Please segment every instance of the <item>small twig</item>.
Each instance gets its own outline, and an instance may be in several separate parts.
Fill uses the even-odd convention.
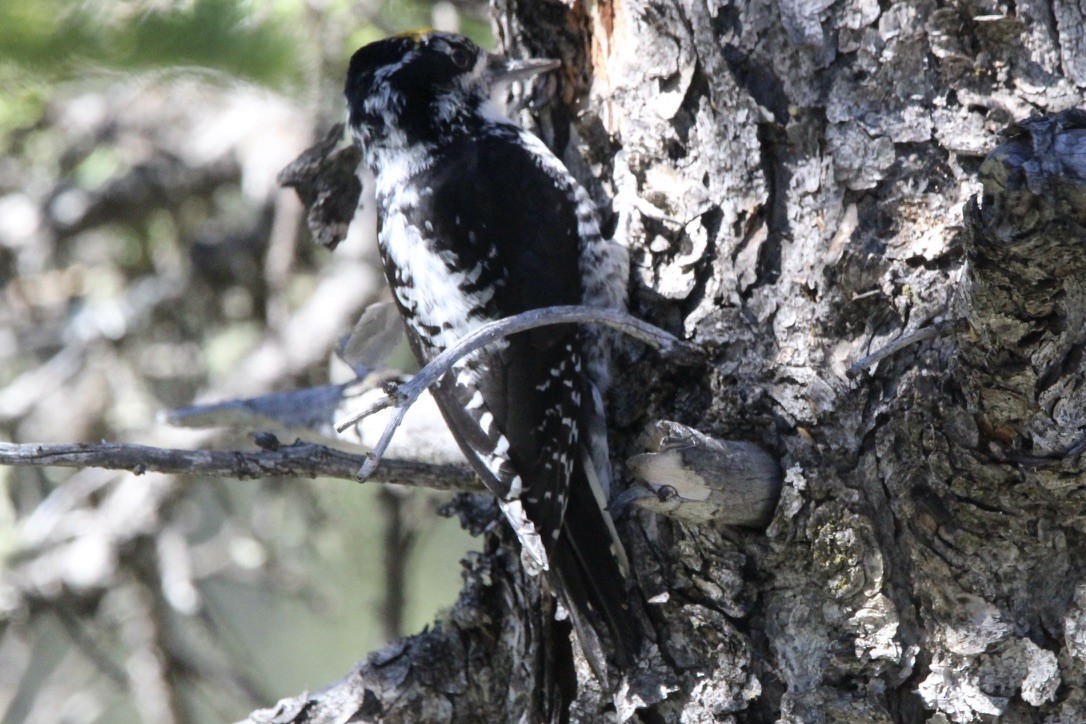
[[[107,679],[119,689],[124,690],[127,685],[127,675],[123,669],[117,665],[103,648],[83,627],[81,623],[73,614],[70,608],[58,606],[53,611],[72,641]]]
[[[614,329],[651,346],[664,355],[683,365],[698,364],[704,359],[704,353],[696,344],[681,340],[661,329],[621,311],[583,306],[556,306],[532,310],[510,317],[491,322],[467,334],[433,359],[408,381],[360,412],[337,424],[336,431],[342,432],[362,419],[391,406],[395,409],[378,442],[366,456],[366,460],[358,471],[357,478],[363,482],[376,470],[387,447],[409,408],[421,394],[444,376],[458,360],[500,338],[541,327],[562,324],[596,324]]]
[[[994,446],[991,452],[993,459],[1025,467],[1037,467],[1056,464],[1081,455],[1086,449],[1086,436],[1082,436],[1075,442],[1063,450],[1059,450],[1047,455],[1036,455],[1021,453],[1014,450],[1003,450]]]
[[[925,340],[951,333],[962,331],[968,328],[968,322],[963,318],[947,320],[933,324],[901,337],[882,348],[852,364],[846,372],[846,376],[851,379],[855,377],[862,371],[893,355],[907,347]]]
[[[696,220],[700,218],[715,205],[711,202],[707,202],[685,220],[672,216],[661,210],[642,197],[639,196],[635,198],[635,206],[640,213],[647,218],[654,220],[672,224],[682,229],[684,229]]]
[[[52,466],[80,468],[95,467],[128,471],[138,474],[150,471],[166,473],[214,475],[242,479],[273,477],[325,477],[356,480],[356,473],[365,458],[326,446],[302,442],[280,446],[277,450],[237,451],[183,450],[113,443],[83,444],[20,444],[0,442],[0,465]],[[432,464],[406,460],[387,460],[382,468],[382,474],[376,481],[451,491],[484,492],[484,487],[467,465]]]
[[[407,598],[407,567],[412,555],[417,535],[406,506],[405,491],[386,487],[381,488],[378,498],[384,516],[383,569],[384,578],[383,595],[378,607],[386,641],[392,641],[404,636],[404,616]]]

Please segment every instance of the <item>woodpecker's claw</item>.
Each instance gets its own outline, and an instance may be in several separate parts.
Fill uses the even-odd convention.
[[[615,518],[619,517],[628,509],[629,505],[640,499],[647,498],[658,498],[657,494],[651,490],[641,485],[635,484],[625,490],[614,496],[609,503],[606,509]]]

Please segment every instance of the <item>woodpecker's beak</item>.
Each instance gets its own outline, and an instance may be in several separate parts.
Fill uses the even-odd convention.
[[[559,60],[540,59],[515,60],[497,54],[488,54],[486,64],[485,74],[489,87],[528,79],[538,74],[558,68],[561,64]]]

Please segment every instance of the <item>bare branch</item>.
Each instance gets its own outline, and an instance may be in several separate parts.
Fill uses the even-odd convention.
[[[384,519],[383,562],[384,585],[379,605],[380,617],[386,639],[390,641],[400,638],[404,635],[404,618],[407,601],[407,579],[405,562],[410,560],[418,533],[412,525],[409,511],[406,507],[405,490],[385,486],[380,489],[378,499]]]
[[[85,628],[84,623],[75,616],[71,610],[64,608],[57,608],[54,613],[72,641],[93,664],[97,670],[106,676],[106,680],[123,690],[127,682],[127,673],[115,663],[103,647]]]
[[[471,332],[430,361],[410,380],[360,412],[337,424],[336,429],[341,432],[366,417],[388,407],[396,408],[379,441],[368,454],[356,477],[365,481],[377,468],[385,451],[408,409],[422,393],[443,377],[458,360],[500,338],[541,327],[562,324],[598,324],[621,332],[655,348],[663,355],[682,365],[699,364],[704,358],[704,353],[696,344],[679,339],[661,329],[619,310],[582,306],[556,306],[532,310],[507,318],[491,322]]]
[[[851,379],[855,377],[864,370],[908,347],[919,342],[951,333],[963,331],[969,327],[966,319],[951,319],[942,321],[920,329],[912,333],[904,335],[873,353],[855,362],[847,370],[845,375]]]
[[[253,430],[309,430],[331,434],[331,425],[337,407],[341,404],[349,385],[338,384],[272,393],[244,399],[235,399],[214,403],[196,404],[164,411],[158,415],[161,421],[174,426],[192,428],[226,427]]]
[[[271,477],[327,477],[353,480],[365,457],[321,445],[301,442],[257,451],[221,451],[172,449],[116,443],[22,444],[0,442],[0,464],[83,468],[94,467],[129,471],[138,475],[150,471],[179,474],[202,474],[244,479]],[[450,491],[483,492],[482,484],[465,465],[431,464],[406,460],[387,460],[375,482],[392,483]]]

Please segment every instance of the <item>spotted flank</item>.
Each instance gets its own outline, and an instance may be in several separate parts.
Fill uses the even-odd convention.
[[[505,345],[484,351],[438,384],[437,398],[458,439],[491,490],[504,502],[518,502],[535,527],[522,528],[522,520],[503,507],[512,525],[542,570],[549,567],[544,549],[536,548],[536,534],[543,536],[545,548],[552,545],[560,533],[574,469],[584,454],[583,398],[590,394],[585,376],[579,373],[582,341],[579,332],[558,333],[565,343],[548,347],[533,346],[529,335],[516,335]],[[518,392],[507,386],[510,381],[524,378],[541,380]],[[483,374],[483,369],[499,373]]]

